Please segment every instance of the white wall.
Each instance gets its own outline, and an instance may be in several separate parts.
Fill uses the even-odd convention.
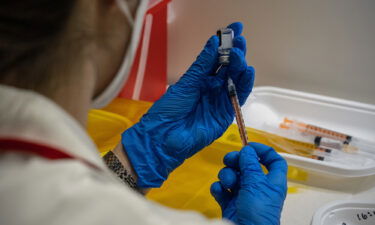
[[[168,74],[170,83],[175,82],[193,61],[208,38],[215,33],[217,28],[225,26],[233,21],[242,21],[245,26],[244,34],[248,41],[248,60],[257,70],[256,86],[270,85],[326,95],[375,104],[375,0],[173,0],[171,7],[175,17],[170,22],[169,27]]]

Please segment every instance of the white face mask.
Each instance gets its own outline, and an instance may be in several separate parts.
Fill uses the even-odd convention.
[[[143,24],[143,20],[148,7],[149,0],[140,0],[138,8],[134,20],[133,18],[130,9],[126,0],[117,0],[118,7],[122,10],[128,21],[132,27],[132,33],[130,43],[127,48],[125,56],[122,64],[119,70],[116,75],[111,82],[105,89],[102,93],[97,96],[93,101],[93,108],[101,108],[105,106],[111,102],[119,93],[127,80],[135,57],[142,30]]]

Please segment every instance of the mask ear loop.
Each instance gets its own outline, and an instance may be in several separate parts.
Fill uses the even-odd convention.
[[[117,4],[119,7],[123,12],[129,22],[132,27],[134,26],[134,19],[131,13],[128,3],[124,0],[117,0]]]
[[[134,18],[133,18],[129,7],[124,1],[120,0],[116,0],[116,2],[121,11],[123,12],[133,30],[131,34],[131,38],[125,54],[123,60],[122,64],[111,82],[105,89],[103,92],[93,99],[92,106],[94,108],[101,108],[107,105],[113,99],[117,96],[128,77],[131,66],[134,60],[141,37],[143,25],[143,19],[147,11],[148,7],[149,0],[139,0],[140,2]]]

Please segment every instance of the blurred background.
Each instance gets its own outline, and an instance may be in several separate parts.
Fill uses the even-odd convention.
[[[174,0],[169,3],[168,10],[168,61],[167,66],[168,84],[174,83],[186,70],[195,59],[209,37],[215,33],[217,29],[235,21],[241,21],[244,25],[244,35],[248,41],[248,62],[257,69],[256,86],[273,86],[336,97],[367,103],[375,104],[375,31],[375,1],[371,0],[294,0],[272,1],[250,0]]]

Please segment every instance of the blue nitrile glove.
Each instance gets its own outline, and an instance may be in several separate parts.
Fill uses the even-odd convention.
[[[242,29],[242,23],[234,23],[228,27],[233,28],[235,36],[233,48],[230,55],[230,65],[221,69],[217,75],[213,76],[218,66],[218,54],[219,40],[217,36],[211,37],[197,59],[177,83],[169,87],[165,95],[153,105],[149,111],[141,118],[140,122],[124,132],[122,136],[122,144],[138,177],[138,186],[142,188],[159,187],[172,171],[187,159],[222,135],[234,119],[234,112],[227,91],[227,85],[228,75],[232,78],[237,88],[240,104],[244,103],[252,89],[254,80],[254,69],[247,66],[245,57],[246,43],[244,37],[240,36]]]
[[[270,147],[257,143],[250,143],[250,145],[245,147],[239,152],[232,152],[227,154],[224,159],[224,163],[227,167],[223,168],[219,173],[219,182],[212,183],[211,190],[212,194],[221,207],[223,217],[237,224],[245,225],[280,225],[280,220],[281,212],[286,195],[287,187],[287,164],[285,160]],[[268,174],[263,173],[260,163],[267,167]]]

